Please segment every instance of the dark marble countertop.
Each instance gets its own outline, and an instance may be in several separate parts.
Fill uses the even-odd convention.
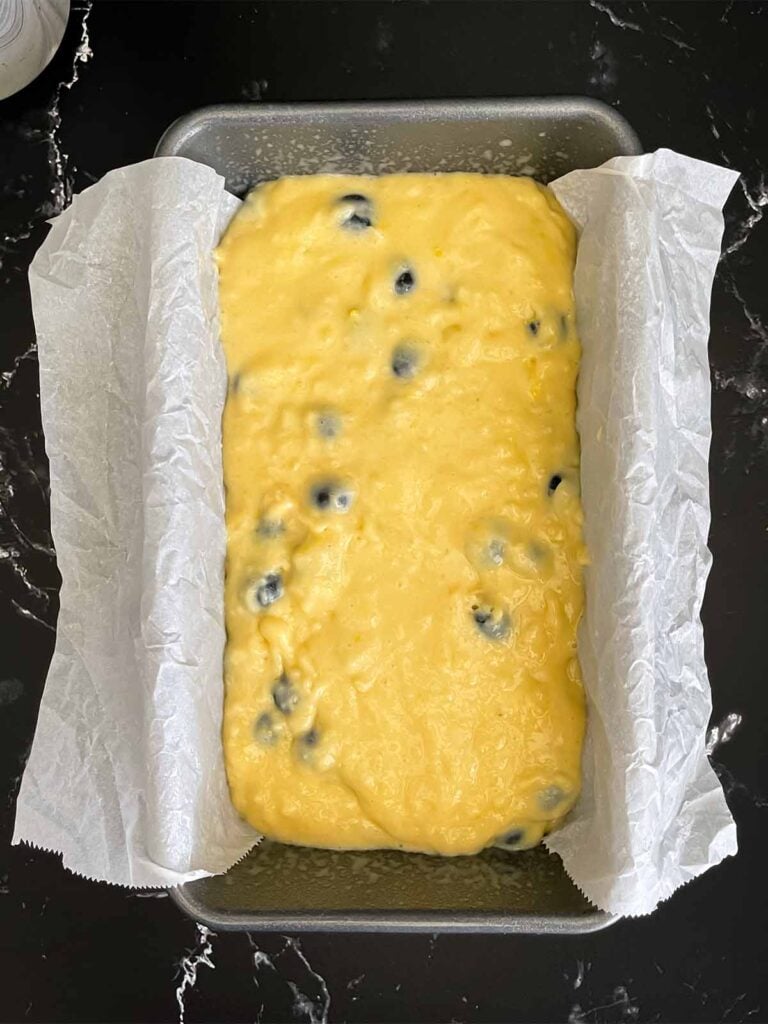
[[[76,1],[61,51],[37,81],[0,105],[0,822],[1,1021],[474,1021],[768,1021],[768,689],[762,636],[768,621],[768,486],[768,290],[768,184],[768,4],[744,2],[514,2],[277,3]],[[716,724],[730,723],[733,735],[713,753],[739,828],[740,853],[678,892],[649,918],[622,921],[602,933],[582,937],[460,936],[212,934],[183,916],[164,893],[131,893],[87,882],[64,871],[54,856],[9,845],[15,801],[55,636],[58,578],[48,526],[47,468],[39,415],[37,360],[27,281],[27,267],[46,230],[44,221],[109,169],[149,157],[162,131],[179,115],[210,102],[548,95],[594,95],[618,107],[650,150],[666,146],[743,172],[726,210],[726,238],[713,296],[710,351],[713,385],[711,574],[703,614]]]

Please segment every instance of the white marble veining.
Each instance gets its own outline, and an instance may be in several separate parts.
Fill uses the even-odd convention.
[[[298,939],[283,935],[283,946],[278,952],[270,954],[257,945],[252,936],[248,935],[254,969],[254,979],[257,989],[261,988],[259,979],[262,972],[266,970],[272,972],[279,980],[284,982],[291,994],[292,1002],[292,1015],[298,1021],[303,1021],[307,1024],[327,1024],[331,1003],[331,996],[325,980],[312,966],[305,955]],[[260,1022],[265,1009],[262,1001],[256,1020]]]
[[[591,964],[585,969],[585,963],[582,959],[577,959],[576,964],[576,970],[573,982],[573,989],[578,990],[583,985],[586,970]]]
[[[623,15],[629,6],[625,3],[610,5],[602,0],[589,0],[590,6],[596,10],[606,15],[612,25],[622,30],[627,30],[652,36],[669,42],[683,55],[688,55],[694,53],[696,48],[691,42],[684,39],[684,31],[680,25],[671,18],[649,8],[647,4],[642,3],[642,13],[650,15],[647,26],[640,24],[638,20],[631,20],[618,14],[616,8],[621,9]],[[634,9],[630,8],[632,17],[637,19]]]
[[[18,244],[30,238],[34,230],[45,220],[61,212],[71,200],[73,192],[74,167],[70,158],[64,150],[60,134],[62,123],[61,102],[65,91],[70,92],[80,78],[81,66],[93,58],[88,26],[88,21],[93,5],[93,0],[84,0],[83,6],[72,7],[72,14],[81,14],[80,40],[73,54],[71,70],[67,78],[56,85],[45,113],[47,123],[44,129],[20,124],[19,133],[33,146],[43,143],[46,148],[49,179],[47,196],[38,204],[30,217],[16,226],[13,231],[5,233],[0,238],[0,267],[4,266],[2,258],[12,252]],[[24,190],[20,189],[16,198],[26,198]],[[29,353],[23,353],[18,359],[24,359]],[[7,370],[0,379],[6,379]]]
[[[215,968],[212,958],[213,954],[213,940],[215,933],[199,923],[195,926],[197,930],[197,941],[195,945],[179,962],[178,966],[181,977],[175,991],[175,996],[179,1011],[178,1018],[179,1024],[184,1024],[186,1008],[185,1003],[186,994],[197,985],[199,967],[205,966],[211,969]]]
[[[296,956],[305,967],[309,976],[317,982],[319,992],[317,997],[306,996],[294,983],[288,982],[296,998],[295,1010],[304,1012],[307,1016],[308,1024],[327,1024],[331,1001],[329,990],[323,977],[313,969],[302,950],[298,940],[286,937],[286,946],[293,950]]]
[[[358,990],[366,978],[366,973],[362,973],[350,979],[346,984],[346,989],[351,992],[350,1001],[355,1002],[359,997]]]
[[[28,526],[23,526],[15,512],[14,480],[23,475],[26,483],[42,492],[44,487],[37,478],[30,435],[10,434],[3,430],[0,434],[0,514],[6,527],[0,547],[0,566],[12,574],[18,593],[8,595],[9,604],[18,616],[49,631],[54,631],[53,614],[54,589],[38,585],[29,558],[31,552],[42,556],[50,563],[56,558],[49,533],[42,538],[33,536]],[[93,57],[88,30],[88,20],[94,0],[86,0],[84,6],[75,9],[81,16],[80,41],[73,55],[70,75],[56,86],[46,113],[47,125],[45,132],[30,128],[25,132],[30,145],[46,144],[49,172],[49,194],[36,208],[31,218],[4,235],[0,241],[0,262],[19,243],[28,239],[43,220],[60,212],[71,201],[73,185],[73,168],[61,142],[61,101],[65,91],[69,92],[79,79],[81,66]],[[0,396],[12,390],[20,372],[27,362],[37,358],[37,342],[32,338],[23,350],[14,356],[9,366],[0,372]]]
[[[736,283],[731,273],[723,273],[722,278],[724,287],[736,300],[748,324],[750,335],[762,342],[768,342],[768,328],[760,315],[751,309]]]
[[[768,795],[764,795],[755,789],[748,786],[735,776],[725,765],[715,762],[716,770],[724,790],[730,802],[735,798],[761,811],[768,810]]]
[[[766,187],[765,173],[760,170],[758,180],[751,188],[745,180],[744,176],[740,177],[738,183],[750,212],[746,216],[738,226],[736,233],[731,241],[723,250],[721,260],[725,260],[742,248],[751,236],[753,229],[762,221],[768,201],[768,187]],[[712,124],[713,134],[717,131],[712,117]]]
[[[724,717],[721,721],[710,728],[707,735],[706,746],[706,753],[711,756],[719,746],[730,741],[742,723],[742,714],[735,712],[731,712]]]
[[[741,174],[734,197],[742,203],[737,217],[727,228],[718,271],[718,283],[734,301],[745,322],[743,339],[748,345],[734,351],[732,360],[727,369],[714,365],[712,375],[714,388],[719,391],[728,390],[737,396],[739,403],[736,408],[737,420],[731,420],[732,434],[726,438],[723,453],[725,463],[729,462],[737,450],[742,452],[744,472],[750,472],[756,460],[768,455],[768,322],[762,313],[756,310],[743,293],[741,283],[737,284],[737,274],[754,260],[755,246],[751,244],[760,234],[768,203],[768,185],[765,168],[758,166]],[[750,149],[744,145],[743,126],[737,129],[725,113],[715,110],[712,104],[704,103],[704,110],[710,132],[716,143],[720,158],[729,167],[736,161],[748,166],[754,163]],[[751,443],[748,449],[736,448],[736,430],[743,439],[743,426],[745,422],[749,425],[747,435]],[[729,13],[725,10],[721,22]]]
[[[14,381],[21,364],[26,360],[30,358],[36,358],[37,354],[37,348],[36,341],[32,340],[22,352],[14,357],[9,369],[0,372],[0,393],[10,388]],[[31,227],[25,235],[11,236],[6,236],[6,241],[15,242],[28,237],[31,233],[32,229]]]
[[[664,15],[656,14],[655,21],[657,24],[667,26],[666,31],[659,27],[659,35],[667,41],[672,43],[677,49],[686,53],[691,53],[695,52],[695,47],[689,42],[687,42],[682,38],[683,30],[679,24],[672,19]]]
[[[81,35],[79,44],[74,53],[71,77],[57,85],[49,109],[50,126],[48,135],[49,157],[49,164],[52,174],[51,194],[52,204],[51,215],[59,214],[71,201],[73,185],[72,172],[69,158],[63,148],[60,135],[62,121],[60,105],[64,90],[70,91],[79,80],[81,66],[93,58],[88,28],[88,21],[93,5],[93,0],[89,0],[82,10]]]
[[[636,23],[620,17],[615,12],[612,7],[600,0],[589,0],[590,6],[607,16],[612,24],[619,28],[639,32],[644,30]]]
[[[728,19],[736,1],[737,0],[728,0],[728,1],[719,20],[724,24],[728,22]]]
[[[616,985],[610,995],[597,1005],[591,1006],[586,1006],[576,1003],[572,1006],[567,1019],[569,1024],[591,1024],[591,1022],[623,1022],[630,1022],[638,1020],[640,1013],[640,1008],[636,1000],[631,997],[625,985]]]

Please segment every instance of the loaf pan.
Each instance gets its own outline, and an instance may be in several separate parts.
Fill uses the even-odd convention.
[[[467,171],[532,175],[545,183],[573,169],[593,167],[614,156],[640,153],[638,137],[620,114],[599,101],[583,98],[530,99],[286,105],[237,104],[207,107],[180,118],[164,133],[155,153],[159,156],[183,156],[211,166],[225,178],[228,190],[241,196],[257,183],[284,175],[329,172],[364,173]],[[171,892],[178,905],[193,918],[217,930],[280,931],[335,931],[510,932],[540,934],[585,933],[607,927],[615,918],[592,907],[566,875],[559,859],[541,847],[520,854],[490,849],[475,857],[441,858],[392,851],[338,852],[287,846],[265,841],[225,874],[183,885]]]

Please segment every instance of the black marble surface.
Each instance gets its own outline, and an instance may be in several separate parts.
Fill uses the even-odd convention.
[[[768,163],[768,5],[759,3],[445,2],[348,3],[118,2],[76,0],[59,55],[35,83],[0,105],[0,824],[0,1019],[4,1021],[293,1021],[768,1021],[768,685],[764,639],[768,617],[768,489],[765,482],[768,429],[768,189],[764,177]],[[625,113],[648,149],[664,146],[739,169],[743,175],[728,205],[724,252],[713,294],[711,344],[714,437],[711,458],[713,568],[703,612],[716,724],[735,714],[733,736],[713,753],[739,827],[740,853],[674,895],[656,914],[586,937],[312,935],[301,938],[207,933],[182,916],[167,897],[124,892],[84,881],[65,872],[53,856],[9,845],[16,794],[54,641],[58,579],[48,526],[46,461],[39,417],[36,352],[26,273],[49,216],[111,168],[149,157],[163,129],[177,116],[202,104],[221,101],[544,95],[587,94],[607,100]]]

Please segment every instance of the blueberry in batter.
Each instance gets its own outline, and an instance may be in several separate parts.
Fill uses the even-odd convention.
[[[393,374],[400,379],[410,379],[414,377],[417,371],[419,362],[419,356],[417,351],[412,345],[404,344],[399,344],[393,351],[391,361],[391,369]]]
[[[278,738],[278,734],[271,716],[267,713],[262,713],[256,720],[254,727],[254,736],[257,741],[265,746],[274,746]]]
[[[316,728],[312,727],[298,737],[296,752],[300,760],[306,763],[312,763],[314,753],[320,742],[320,733]]]
[[[510,619],[507,612],[487,605],[473,606],[472,617],[479,631],[487,638],[496,641],[504,640],[509,635],[510,629]]]
[[[499,566],[503,564],[505,555],[505,550],[506,546],[504,540],[500,538],[492,538],[488,545],[487,552],[489,561],[494,565]]]
[[[550,785],[541,791],[538,798],[538,803],[542,810],[549,812],[556,810],[564,801],[566,796],[562,788],[556,785]]]
[[[256,582],[253,592],[256,604],[260,608],[266,608],[272,605],[282,597],[284,593],[284,587],[281,573],[277,571],[273,571],[266,574]]]
[[[348,511],[354,499],[353,491],[340,482],[335,480],[325,480],[312,485],[310,492],[310,499],[315,508],[324,512],[331,512],[344,513]]]
[[[500,840],[500,844],[511,849],[520,849],[524,843],[526,836],[524,829],[514,829],[505,834]]]
[[[273,539],[282,535],[285,531],[285,524],[280,520],[267,518],[263,518],[258,521],[257,530],[258,536],[264,539]]]
[[[362,231],[373,226],[373,208],[369,199],[361,194],[352,193],[341,197],[339,202],[346,210],[341,225],[348,230],[355,231]]]
[[[317,431],[320,437],[328,440],[336,438],[339,435],[341,428],[340,418],[333,413],[327,411],[318,414],[316,420]]]
[[[397,295],[404,295],[409,293],[414,289],[416,282],[415,274],[411,268],[406,267],[398,273],[395,279],[394,286],[394,290]]]
[[[299,693],[295,686],[284,672],[274,684],[272,691],[273,698],[275,705],[280,712],[285,715],[290,715],[295,709],[299,702]]]

